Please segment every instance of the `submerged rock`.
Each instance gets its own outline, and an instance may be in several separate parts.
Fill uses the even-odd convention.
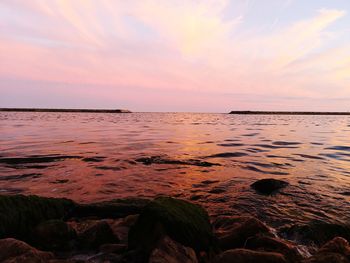
[[[152,250],[160,239],[166,235],[185,246],[193,248],[197,251],[208,250],[213,246],[215,246],[214,237],[207,212],[200,206],[181,200],[168,197],[159,197],[146,206],[140,215],[135,225],[130,228],[128,244],[130,249],[137,248],[143,250],[148,253]]]
[[[259,220],[253,217],[245,216],[219,216],[213,223],[215,233],[219,241],[220,248],[225,249],[223,250],[234,248],[243,248],[248,238],[253,237],[257,235],[262,235],[273,236],[269,227]]]
[[[9,237],[13,237],[27,240],[31,238],[30,234],[33,228],[40,223],[52,219],[64,219],[71,211],[75,207],[75,203],[72,201],[67,199],[53,198],[49,198],[34,196],[15,195],[11,196],[0,195],[0,238]]]
[[[350,225],[330,223],[325,222],[321,221],[312,221],[307,224],[294,225],[290,227],[282,228],[280,232],[289,239],[300,241],[306,244],[315,244],[318,246],[322,245],[328,241],[336,237],[342,237],[350,241]]]
[[[345,239],[341,237],[335,237],[335,238],[328,242],[320,248],[319,253],[329,253],[329,252],[333,253],[337,253],[342,254],[348,257],[350,257],[350,249],[349,242]]]
[[[195,159],[181,160],[175,160],[158,156],[153,156],[149,157],[145,157],[139,158],[134,161],[142,163],[145,165],[158,164],[165,164],[184,165],[188,165],[206,167],[216,166],[220,166],[220,164]]]
[[[215,259],[214,263],[253,263],[257,262],[266,263],[287,263],[287,262],[283,255],[279,253],[269,252],[254,251],[245,249],[233,249],[225,251],[221,254]]]
[[[7,263],[24,262],[39,263],[43,263],[47,262],[54,257],[52,253],[40,251],[34,248],[22,241],[11,238],[4,239],[0,239],[0,262]]]
[[[272,194],[285,187],[289,185],[289,183],[284,181],[270,178],[268,179],[262,179],[257,181],[252,184],[251,183],[251,187],[259,193],[263,194],[268,195]]]
[[[37,225],[32,233],[35,245],[45,250],[50,250],[55,251],[66,250],[71,248],[70,242],[76,237],[76,233],[74,229],[65,222],[58,220],[50,220],[41,223]]]
[[[303,263],[326,263],[330,262],[335,263],[350,263],[350,247],[348,241],[340,237],[336,237],[330,241],[320,248],[318,252],[313,256],[303,261]]]
[[[169,238],[170,237],[164,236],[159,242],[153,251],[152,251],[148,262],[151,263],[197,263],[196,254],[192,248],[186,247],[176,242]]]

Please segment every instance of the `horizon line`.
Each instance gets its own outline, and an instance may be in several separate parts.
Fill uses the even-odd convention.
[[[0,108],[0,111],[5,112],[71,112],[80,113],[78,112],[87,113],[134,113],[127,109],[109,109],[103,108],[105,109],[99,108],[38,108],[32,107],[34,108],[18,107],[6,107],[4,108]],[[211,113],[233,114],[240,115],[350,115],[350,111],[344,112],[346,111],[271,111],[267,111],[235,110],[228,112],[210,112]],[[205,112],[192,112],[169,111],[156,111],[152,113],[203,113]],[[147,113],[147,111],[141,111],[137,113]],[[206,112],[205,113],[210,113]]]

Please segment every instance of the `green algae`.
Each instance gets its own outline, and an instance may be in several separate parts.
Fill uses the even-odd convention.
[[[143,250],[149,252],[159,240],[162,236],[167,235],[174,240],[186,246],[194,248],[197,252],[202,251],[207,251],[214,247],[215,247],[215,241],[208,215],[206,211],[201,206],[181,200],[168,197],[160,197],[155,199],[147,205],[140,215],[134,226],[132,226],[129,232],[129,248],[134,248]]]

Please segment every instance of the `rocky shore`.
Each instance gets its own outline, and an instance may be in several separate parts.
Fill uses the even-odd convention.
[[[1,111],[10,112],[58,112],[81,113],[131,113],[131,111],[126,109],[68,109],[50,108],[0,108],[0,113]]]
[[[162,196],[152,200],[136,198],[122,199],[90,204],[79,204],[69,199],[49,198],[35,196],[13,195],[0,195],[0,262],[118,262],[187,263],[201,262],[206,263],[248,263],[252,262],[281,263],[295,262],[306,263],[350,262],[350,227],[346,225],[332,224],[321,222],[311,222],[305,225],[286,226],[282,231],[277,231],[256,218],[248,216],[219,216],[211,219],[207,212],[199,205],[183,200]],[[280,182],[272,182],[273,189],[269,188],[264,192],[266,183],[271,186],[271,182],[264,181],[253,186],[257,191],[267,194],[286,185]]]
[[[228,114],[234,114],[253,115],[350,115],[350,112],[325,112],[305,111],[232,111]]]

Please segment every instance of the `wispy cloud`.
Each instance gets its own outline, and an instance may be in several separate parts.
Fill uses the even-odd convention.
[[[95,87],[96,93],[90,96],[105,98],[119,95],[123,92],[133,94],[132,89],[138,89],[137,94],[163,91],[178,95],[180,101],[182,92],[190,94],[208,94],[222,98],[227,93],[247,95],[230,96],[230,101],[241,103],[239,107],[245,107],[248,96],[257,97],[272,93],[277,104],[283,106],[287,95],[307,102],[306,98],[314,98],[322,104],[331,93],[334,99],[350,95],[350,42],[344,38],[344,30],[333,26],[347,15],[346,10],[336,9],[326,9],[319,6],[311,11],[312,15],[299,17],[279,24],[280,17],[268,32],[260,32],[260,23],[253,23],[249,11],[259,9],[258,2],[246,2],[247,7],[240,13],[232,12],[239,0],[203,1],[162,1],[150,0],[140,1],[78,0],[74,1],[62,0],[43,1],[3,0],[0,4],[0,14],[2,18],[0,25],[0,79],[18,79],[18,89],[28,88],[41,82],[58,93],[71,94],[72,88],[83,92],[84,87]],[[142,99],[154,100],[157,96],[140,96],[133,98],[141,103]],[[283,8],[288,9],[295,1],[285,1]],[[271,107],[271,101],[266,100],[260,107]],[[25,80],[32,82],[28,87],[22,87]],[[0,91],[7,88],[1,84]],[[16,89],[12,81],[11,89]]]

